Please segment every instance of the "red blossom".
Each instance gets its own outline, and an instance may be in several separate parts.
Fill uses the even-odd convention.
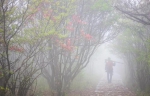
[[[66,29],[70,31],[74,31],[74,28],[73,28],[69,26],[67,26]]]
[[[64,50],[71,51],[73,50],[73,46],[71,46],[71,40],[69,38],[66,43],[62,43],[61,41],[57,40],[56,41],[60,47],[64,49]]]
[[[66,44],[61,44],[61,47],[65,49],[67,48]]]
[[[73,46],[66,46],[67,50],[72,51],[73,50]]]
[[[85,37],[87,40],[91,40],[92,38],[93,37],[89,34],[86,34]]]
[[[72,21],[71,23],[70,21],[66,27],[66,29],[70,31],[74,31],[73,25]]]
[[[73,17],[72,18],[75,23],[76,21],[80,20],[79,16],[77,15],[73,15]]]
[[[71,22],[68,23],[69,26],[73,26],[73,23]]]
[[[81,24],[86,25],[88,23],[82,20],[81,19],[78,15],[73,15],[72,20],[73,18],[73,21],[78,23]]]
[[[82,21],[81,24],[86,25],[87,23],[88,22]]]
[[[80,19],[76,21],[81,24],[83,22],[80,20]]]
[[[20,46],[20,48],[16,46],[12,46],[8,48],[10,49],[8,50],[20,52],[24,52],[24,48],[21,48]]]
[[[85,35],[84,30],[80,30],[81,34],[84,35],[84,33]]]
[[[92,38],[93,37],[89,34],[87,34],[83,31],[85,30],[80,30],[82,36],[88,40],[91,40]]]
[[[67,41],[67,45],[70,46],[71,44],[71,42],[69,38]]]
[[[52,21],[56,22],[56,19],[53,15],[51,18]]]

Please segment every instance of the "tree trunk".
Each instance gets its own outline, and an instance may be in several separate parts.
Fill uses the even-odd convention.
[[[57,95],[55,96],[65,96],[65,92],[62,92],[62,87],[60,86],[58,86],[57,91]]]
[[[5,96],[5,91],[1,89],[0,90],[0,96]]]
[[[57,96],[65,96],[65,92],[63,92],[57,91]]]

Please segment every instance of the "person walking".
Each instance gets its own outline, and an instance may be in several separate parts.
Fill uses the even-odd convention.
[[[112,61],[110,57],[107,57],[109,58],[105,60],[105,70],[107,73],[107,77],[108,83],[111,83],[112,79],[113,71],[113,66],[115,66],[115,62]]]

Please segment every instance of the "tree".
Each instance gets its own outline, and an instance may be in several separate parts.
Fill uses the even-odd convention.
[[[110,6],[111,2],[105,2],[104,0],[92,1],[85,1],[87,0],[78,1],[70,3],[72,1],[68,0],[62,1],[57,0],[57,1],[52,3],[55,5],[55,3],[59,5],[54,7],[51,4],[54,16],[55,19],[57,16],[55,23],[49,23],[48,27],[52,25],[50,24],[54,24],[53,31],[54,33],[50,36],[51,38],[47,40],[45,40],[49,43],[45,46],[50,48],[51,49],[44,52],[44,51],[41,52],[41,56],[42,60],[41,62],[48,62],[48,64],[46,68],[42,69],[42,72],[48,83],[51,89],[55,91],[56,92],[58,96],[64,96],[65,94],[69,89],[70,85],[72,81],[78,74],[82,69],[86,67],[88,63],[90,58],[94,52],[94,51],[99,45],[112,39],[117,36],[117,32],[111,32],[112,26],[114,26],[115,22],[114,16],[112,19],[111,16],[115,14],[111,14],[112,10]],[[71,6],[75,5],[73,4],[77,4],[77,6],[75,6],[75,10],[72,10]],[[54,22],[53,19],[50,19],[50,22]],[[69,12],[67,11],[68,9],[70,14],[64,14]],[[109,23],[105,23],[106,21],[110,21]],[[38,66],[43,66],[43,63],[40,63],[42,64]],[[90,7],[90,4],[92,4],[92,7]],[[101,5],[96,5],[98,4],[103,4]]]
[[[32,36],[33,37],[30,33],[30,35],[25,34],[25,30],[28,28],[33,28],[33,26],[30,26],[29,23],[27,25],[27,21],[29,17],[33,14],[35,10],[32,10],[32,14],[29,10],[31,6],[29,6],[35,2],[37,2],[36,4],[40,3],[36,1],[26,0],[23,1],[21,0],[14,1],[10,0],[1,0],[0,3],[0,46],[1,49],[0,54],[0,80],[0,94],[1,96],[5,96],[7,92],[7,94],[15,96],[17,95],[22,96],[26,96],[29,89],[32,85],[35,80],[40,73],[37,73],[39,69],[38,67],[37,69],[37,62],[39,61],[33,61],[36,57],[36,55],[42,47],[43,46],[39,47],[41,43],[36,40],[33,41],[33,42],[26,40],[27,38]],[[32,8],[36,7],[37,6],[32,6]]]
[[[133,27],[139,27],[137,28],[133,28],[135,29],[131,31],[131,37],[129,43],[126,47],[127,49],[124,49],[127,51],[128,49],[129,48],[134,50],[130,50],[130,51],[127,56],[126,54],[125,56],[127,59],[129,65],[130,62],[129,70],[131,67],[130,74],[132,74],[130,77],[130,81],[134,80],[138,82],[137,83],[136,85],[138,85],[141,91],[147,92],[149,95],[149,91],[145,91],[148,90],[149,90],[149,80],[148,82],[149,76],[149,42],[149,32],[148,34],[149,28],[145,26],[144,26],[137,24]],[[150,24],[150,9],[149,11],[150,1],[148,0],[130,0],[124,1],[120,0],[120,1],[118,0],[117,4],[116,4],[115,8],[121,12],[130,19],[137,22],[142,24],[145,25],[149,26]],[[135,47],[130,48],[132,44]],[[133,37],[135,38],[134,40],[132,39]],[[133,77],[135,77],[136,78],[131,78]],[[142,26],[142,28],[140,27]],[[124,45],[123,47],[125,47]],[[119,49],[121,49],[120,47]],[[121,53],[123,53],[122,51]],[[133,75],[134,72],[134,76]],[[132,83],[133,85],[133,82]]]
[[[27,6],[24,6],[24,9],[23,9],[19,11],[15,10],[19,8],[19,4],[13,5],[18,2],[16,1],[12,1],[14,2],[10,1],[2,0],[0,2],[0,23],[1,39],[1,49],[2,49],[0,53],[1,54],[0,56],[1,72],[2,76],[1,78],[1,82],[0,87],[1,85],[1,90],[0,95],[3,96],[7,93],[6,92],[7,85],[12,74],[11,72],[12,64],[11,59],[10,61],[10,57],[9,53],[10,54],[9,50],[10,46],[10,42],[15,34],[19,32],[19,30],[21,27],[25,19],[25,14],[27,10],[28,6],[28,2],[29,1],[24,1],[25,4],[27,4]]]
[[[113,39],[118,33],[110,31],[116,23],[115,20],[117,19],[113,13],[113,9],[108,5],[113,3],[111,2],[107,2],[104,0],[99,0],[95,1],[91,0],[84,0],[80,1],[70,0],[24,0],[19,0],[15,1],[9,0],[1,0],[0,3],[0,36],[0,42],[1,46],[0,57],[1,76],[0,81],[1,90],[0,95],[5,96],[9,89],[11,93],[8,95],[17,95],[26,96],[34,81],[39,75],[39,70],[40,68],[49,85],[56,92],[58,96],[63,96],[69,88],[72,81],[82,69],[86,67],[88,63],[90,58],[94,52],[95,49],[101,44]],[[107,20],[110,23],[106,23]],[[92,6],[89,5],[92,4]]]
[[[149,9],[150,5],[150,1],[148,0],[131,0],[123,1],[119,0],[121,1],[118,0],[118,2],[115,7],[115,8],[124,14],[130,19],[137,22],[141,23],[145,25],[150,25],[150,11]]]
[[[127,77],[125,81],[130,81],[126,83],[133,89],[137,88],[141,91],[149,93],[150,92],[145,90],[149,90],[149,83],[150,85],[149,78],[150,78],[149,76],[150,72],[149,67],[149,35],[150,37],[149,31],[148,33],[149,28],[145,27],[141,24],[139,24],[135,22],[130,21],[125,19],[126,20],[121,20],[125,22],[121,22],[124,24],[120,24],[123,28],[124,31],[119,35],[116,39],[113,44],[114,48],[119,55],[121,55],[121,57],[126,63],[127,70],[128,74],[126,74],[126,78]]]

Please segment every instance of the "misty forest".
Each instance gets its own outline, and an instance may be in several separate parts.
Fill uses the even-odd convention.
[[[150,96],[150,0],[0,0],[0,96]]]

